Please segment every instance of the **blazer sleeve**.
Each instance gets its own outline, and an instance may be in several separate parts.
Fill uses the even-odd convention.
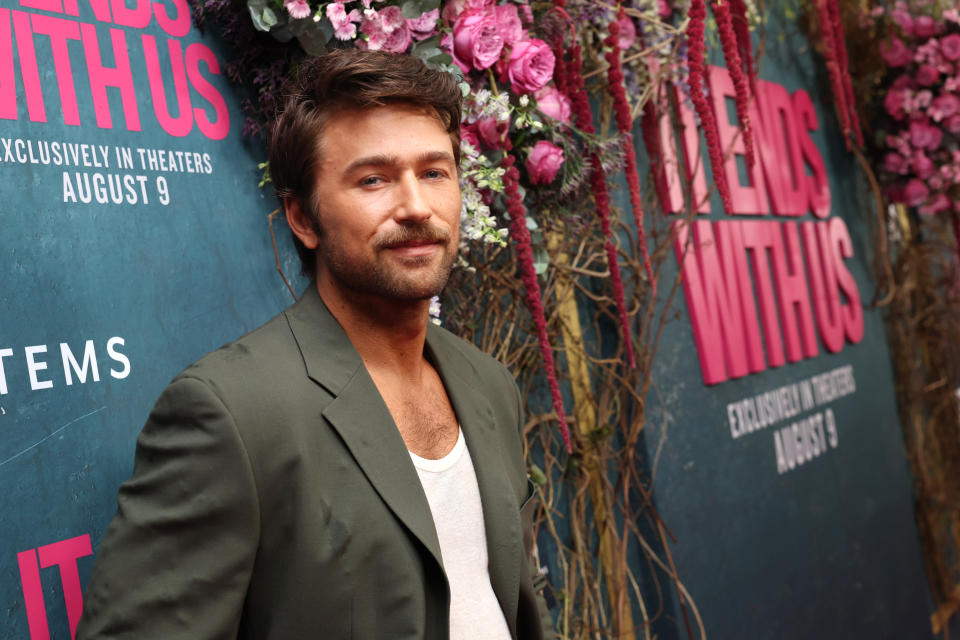
[[[235,639],[257,548],[259,532],[259,510],[255,480],[243,443],[228,409],[206,382],[192,377],[179,377],[162,393],[138,439],[133,476],[119,489],[118,510],[101,544],[84,600],[84,612],[77,631],[76,639],[203,640]]]
[[[546,579],[532,560],[535,541],[533,532],[532,519],[536,497],[532,494],[521,507],[521,524],[523,528],[523,538],[525,554],[525,568],[531,578],[535,596],[538,616],[544,640],[552,640],[557,637],[553,620],[545,601],[543,590],[546,586]],[[521,395],[515,381],[508,373],[509,381],[516,399],[517,413],[517,421],[521,442],[523,442],[524,410]],[[532,488],[532,484],[528,479],[528,483]]]

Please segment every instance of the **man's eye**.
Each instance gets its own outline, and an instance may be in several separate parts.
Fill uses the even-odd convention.
[[[432,179],[441,179],[446,176],[446,172],[439,169],[430,169],[425,172],[425,177]]]
[[[375,186],[379,184],[383,180],[378,176],[368,176],[361,179],[360,184],[363,186]]]

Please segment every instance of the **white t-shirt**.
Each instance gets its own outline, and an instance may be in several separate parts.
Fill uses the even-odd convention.
[[[442,558],[451,591],[450,621],[450,640],[510,640],[510,633],[506,621],[490,582],[488,556],[480,495],[474,468],[462,431],[460,429],[457,442],[451,452],[442,458],[435,460],[422,458],[410,452],[429,503],[440,545]]]

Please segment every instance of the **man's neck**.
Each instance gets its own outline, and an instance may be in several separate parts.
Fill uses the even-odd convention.
[[[424,346],[429,313],[429,300],[406,301],[386,299],[382,297],[343,291],[318,279],[317,289],[327,308],[344,329],[349,339],[371,373],[377,372],[401,377],[413,382],[419,381],[424,363]]]

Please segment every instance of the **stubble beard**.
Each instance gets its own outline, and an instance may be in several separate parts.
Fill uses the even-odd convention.
[[[429,299],[441,293],[449,278],[456,256],[456,242],[449,232],[425,224],[407,227],[375,241],[376,256],[373,261],[350,255],[343,249],[343,245],[328,233],[321,233],[317,251],[320,270],[327,270],[330,278],[354,293],[371,295],[399,301],[415,301]],[[391,245],[414,240],[437,240],[442,243],[443,253],[440,263],[431,269],[428,265],[436,261],[436,256],[429,256],[406,258],[401,265],[393,265],[382,258]]]

